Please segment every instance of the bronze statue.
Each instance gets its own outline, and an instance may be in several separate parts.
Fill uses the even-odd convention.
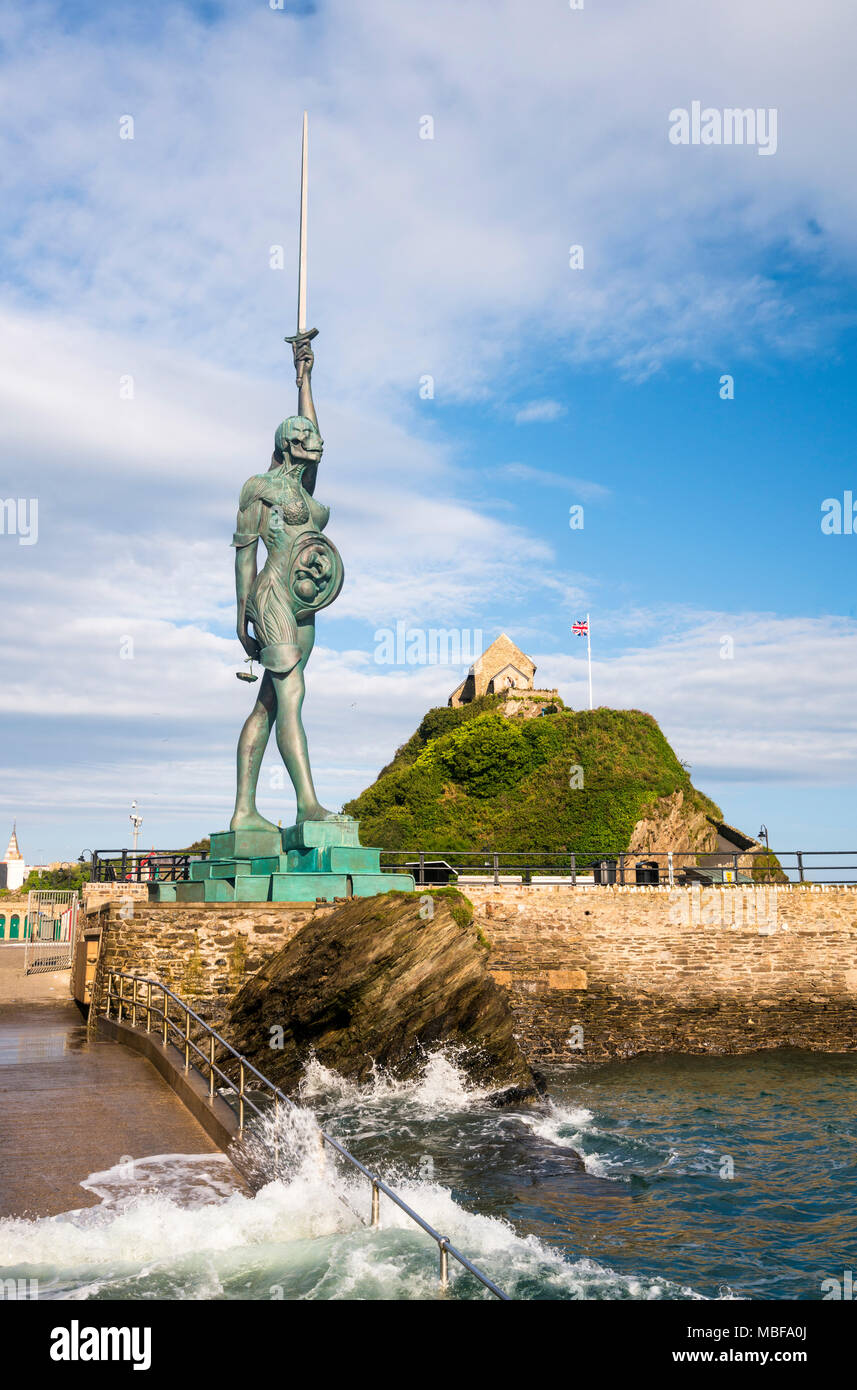
[[[237,633],[249,659],[259,659],[266,669],[256,703],[244,726],[238,743],[236,803],[229,830],[278,830],[257,811],[255,802],[259,771],[272,727],[276,725],[277,745],[294,786],[297,802],[297,824],[334,818],[319,802],[313,784],[301,712],[304,695],[304,669],[314,644],[316,612],[333,602],[343,585],[343,564],[337,548],[323,535],[330,511],[313,497],[323,446],[312,397],[311,380],[314,357],[311,344],[318,330],[306,328],[307,211],[307,116],[304,112],[302,145],[297,332],[285,340],[292,344],[298,390],[298,413],[279,424],[269,472],[252,476],[242,490],[233,544],[236,548]],[[267,545],[267,559],[261,573],[256,570],[259,538]]]
[[[237,797],[229,829],[278,829],[257,811],[255,801],[258,776],[271,730],[275,725],[278,747],[296,792],[298,824],[331,816],[319,803],[313,783],[301,713],[304,695],[304,669],[314,645],[316,612],[332,603],[341,589],[344,573],[338,549],[322,534],[330,511],[313,497],[323,446],[312,397],[311,376],[314,359],[309,336],[304,330],[292,340],[299,392],[298,413],[278,426],[269,472],[252,476],[242,489],[234,538],[238,637],[250,658],[259,660],[266,669],[256,703],[240,734],[237,758]],[[267,558],[261,573],[256,569],[259,538],[267,548]]]
[[[258,659],[264,669],[255,704],[241,731],[237,755],[237,796],[229,830],[212,832],[209,856],[192,860],[186,881],[152,883],[149,894],[160,903],[310,903],[415,889],[411,874],[380,870],[380,849],[360,844],[358,821],[349,815],[328,812],[319,802],[314,788],[302,718],[305,667],[315,642],[315,614],[335,600],[343,584],[343,564],[337,548],[323,535],[330,511],[313,497],[323,448],[312,396],[313,342],[318,330],[306,328],[307,116],[303,130],[297,332],[290,337],[298,390],[297,414],[284,420],[276,430],[270,468],[249,478],[241,492],[234,538],[238,637],[250,663],[251,673],[237,672],[244,680],[259,682],[251,667]],[[280,754],[294,786],[297,802],[296,822],[281,829],[263,817],[256,807],[257,785],[265,750],[274,727]],[[262,568],[257,567],[260,538],[268,551]]]

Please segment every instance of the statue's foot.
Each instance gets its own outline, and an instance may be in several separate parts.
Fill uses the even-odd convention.
[[[279,828],[261,815],[257,810],[243,812],[235,811],[230,822],[230,831],[251,830],[273,831],[279,834]]]
[[[321,821],[338,818],[338,813],[329,811],[316,801],[305,807],[298,806],[297,811],[297,819],[296,823],[300,824],[306,821]]]

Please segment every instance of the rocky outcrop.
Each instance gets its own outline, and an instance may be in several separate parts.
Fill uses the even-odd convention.
[[[717,849],[717,831],[705,808],[695,804],[679,789],[670,795],[659,798],[646,816],[635,824],[627,850],[627,854],[664,853],[670,850],[692,850],[711,853]]]
[[[368,1079],[374,1062],[401,1078],[419,1072],[427,1050],[450,1045],[460,1049],[456,1061],[477,1084],[501,1091],[500,1101],[536,1100],[543,1088],[525,1060],[514,1036],[515,1023],[505,990],[494,981],[487,968],[489,947],[472,921],[472,906],[459,894],[449,891],[428,896],[392,893],[352,901],[302,928],[243,988],[232,1003],[226,1034],[233,1045],[287,1092],[294,1092],[310,1055],[342,1075],[361,1082]]]

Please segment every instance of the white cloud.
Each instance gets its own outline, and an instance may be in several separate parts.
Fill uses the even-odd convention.
[[[521,413],[554,402],[556,365],[606,363],[641,379],[668,363],[814,351],[834,334],[827,289],[854,268],[857,185],[844,177],[829,111],[846,130],[856,107],[848,6],[817,0],[811,26],[799,0],[733,0],[689,11],[684,0],[572,10],[511,0],[440,0],[428,7],[331,0],[308,18],[230,3],[221,22],[197,23],[187,8],[151,16],[151,28],[124,30],[110,14],[72,28],[60,7],[44,3],[0,12],[6,108],[0,151],[7,187],[0,218],[5,264],[0,345],[4,495],[40,496],[40,544],[0,549],[8,597],[0,612],[1,701],[9,719],[28,709],[50,727],[86,728],[87,776],[35,747],[4,776],[5,794],[59,807],[107,804],[135,776],[149,798],[199,811],[232,777],[232,745],[248,699],[235,671],[229,540],[239,484],[268,462],[274,425],[295,407],[285,334],[293,320],[298,128],[304,104],[311,110],[310,314],[320,327],[315,384],[327,451],[318,495],[334,507],[330,533],[345,557],[347,584],[329,620],[352,622],[341,657],[321,645],[310,662],[307,719],[326,794],[349,796],[372,777],[430,702],[444,702],[457,672],[377,672],[358,648],[359,624],[504,625],[511,607],[540,622],[546,602],[579,603],[588,580],[560,572],[550,543],[475,501],[443,429],[449,404],[532,398]],[[613,704],[649,707],[690,760],[722,775],[734,768],[829,779],[855,770],[847,688],[853,634],[830,621],[723,618],[743,641],[730,664],[710,653],[719,618],[679,622],[673,637],[597,665],[596,693]],[[779,107],[780,149],[770,160],[744,149],[676,149],[667,139],[669,109],[698,97],[709,103]],[[507,478],[601,500],[602,485],[526,464],[505,465]],[[802,295],[765,265],[772,246],[819,282]],[[580,660],[543,657],[539,665],[580,680]],[[134,763],[136,740],[182,746]],[[111,721],[125,739],[112,762],[101,739]],[[568,244],[585,245],[586,270],[568,269]],[[435,140],[418,139],[419,115],[435,115]],[[286,271],[268,268],[273,243],[286,245]],[[119,662],[119,637],[135,636],[135,660]],[[135,141],[119,141],[118,120],[134,114]],[[134,401],[119,400],[119,376],[134,376]],[[435,377],[435,401],[419,400],[422,374]]]
[[[557,488],[569,491],[586,500],[603,500],[610,496],[610,489],[596,482],[515,462],[501,466],[497,471],[500,475],[519,481],[549,488]]]
[[[493,393],[503,365],[532,373],[544,364],[544,344],[573,360],[608,360],[641,377],[673,358],[711,360],[740,338],[742,353],[802,351],[829,332],[825,295],[813,289],[796,327],[792,291],[763,270],[765,251],[782,246],[824,274],[854,261],[857,190],[841,173],[827,114],[835,108],[841,127],[855,110],[847,7],[839,0],[817,0],[811,29],[799,0],[734,0],[690,14],[682,0],[572,12],[558,5],[523,6],[516,0],[437,1],[430,12],[409,6],[329,0],[314,19],[233,5],[222,23],[202,25],[180,10],[145,37],[25,19],[7,16],[7,107],[16,114],[0,137],[3,168],[12,170],[6,252],[12,291],[132,333],[194,350],[213,362],[274,370],[283,359],[280,336],[292,318],[297,138],[302,105],[311,108],[311,312],[323,329],[320,347],[336,399],[397,392],[416,409],[418,376],[435,375],[438,400]],[[667,139],[669,110],[696,97],[726,104],[740,102],[780,109],[781,147],[771,160],[740,148],[678,149]],[[586,270],[568,269],[568,243],[585,245]],[[285,244],[287,271],[269,270],[269,247]],[[119,140],[118,119],[126,111],[135,117],[135,140]],[[419,140],[419,116],[429,111],[435,118],[435,139]],[[303,75],[299,90],[283,81],[284,63]],[[824,234],[808,235],[810,217]]]
[[[857,725],[853,697],[854,671],[857,660],[857,623],[846,618],[781,618],[771,614],[692,613],[652,614],[652,626],[668,627],[667,635],[649,647],[635,647],[607,659],[599,656],[599,630],[593,632],[593,679],[595,704],[618,708],[640,708],[654,715],[679,756],[692,764],[695,781],[704,788],[705,779],[761,779],[810,784],[842,784],[857,781]],[[580,655],[552,654],[537,656],[541,679],[559,686],[563,698],[579,709],[587,700],[585,646],[580,640]],[[724,639],[731,639],[734,656],[724,659],[720,652],[731,650]]]
[[[533,400],[517,411],[514,417],[515,424],[538,423],[545,423],[555,421],[566,413],[566,407],[559,402],[549,399]]]

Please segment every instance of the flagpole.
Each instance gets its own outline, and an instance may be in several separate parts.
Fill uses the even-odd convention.
[[[590,632],[591,626],[589,613],[587,613],[587,643],[588,665],[589,697],[589,708],[591,712],[593,708],[592,679],[591,654]]]

